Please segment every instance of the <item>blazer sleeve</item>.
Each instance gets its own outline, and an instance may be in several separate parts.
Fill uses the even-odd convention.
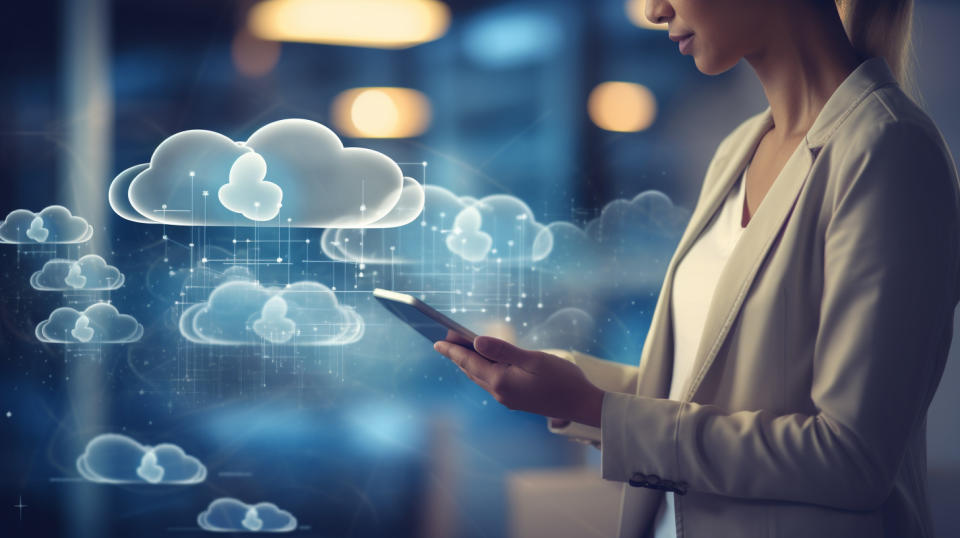
[[[922,421],[943,372],[952,334],[954,309],[960,294],[960,206],[953,163],[940,138],[921,125],[894,123],[878,128],[872,143],[841,165],[832,215],[825,232],[824,285],[815,347],[811,396],[818,413],[775,414],[765,410],[728,411],[717,406],[614,393],[604,395],[601,424],[602,477],[622,482],[635,478],[671,481],[680,488],[733,497],[803,502],[853,510],[875,510],[890,493],[908,439]]]
[[[584,353],[555,349],[547,349],[542,351],[561,357],[579,366],[589,381],[603,390],[609,392],[635,393],[638,375],[638,367],[619,363],[594,357]],[[595,427],[575,422],[563,427],[552,427],[548,418],[548,428],[551,432],[569,437],[573,440],[579,441],[599,446],[600,440],[600,428]]]

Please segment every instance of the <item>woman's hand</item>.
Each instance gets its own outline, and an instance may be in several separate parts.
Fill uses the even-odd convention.
[[[524,350],[499,339],[483,336],[479,337],[472,343],[476,352],[470,349],[471,342],[450,331],[446,340],[434,344],[436,350],[453,361],[474,382],[489,393],[500,403],[511,409],[525,411],[563,420],[570,420],[596,427],[600,427],[601,411],[604,392],[589,382],[579,367],[571,362],[543,352]]]

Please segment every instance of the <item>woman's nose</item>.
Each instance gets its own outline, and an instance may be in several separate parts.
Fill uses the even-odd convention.
[[[667,23],[674,15],[673,9],[668,0],[646,0],[645,11],[644,13],[647,19],[656,24],[660,24]]]

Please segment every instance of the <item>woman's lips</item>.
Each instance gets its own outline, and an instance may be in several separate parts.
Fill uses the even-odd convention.
[[[689,53],[694,35],[690,34],[679,41],[679,49],[681,53],[685,55]]]

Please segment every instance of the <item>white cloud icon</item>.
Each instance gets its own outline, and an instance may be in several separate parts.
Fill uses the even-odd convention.
[[[198,226],[248,226],[275,219],[294,227],[353,228],[398,226],[414,220],[423,208],[423,188],[414,179],[404,178],[398,165],[384,154],[366,148],[345,148],[337,135],[322,124],[307,119],[286,119],[267,124],[256,131],[243,143],[212,131],[193,130],[177,133],[164,140],[155,150],[148,165],[138,165],[124,170],[112,182],[109,195],[111,206],[118,215],[132,221]]]
[[[363,336],[364,320],[353,308],[340,304],[331,289],[317,282],[303,281],[287,285],[281,288],[264,286],[257,282],[246,280],[228,280],[214,289],[207,300],[193,305],[184,311],[180,318],[179,327],[182,336],[193,343],[220,345],[259,345],[266,341],[270,343],[303,346],[334,346],[354,343]]]
[[[204,481],[207,475],[207,469],[198,459],[185,453],[183,449],[175,444],[163,443],[153,446],[144,445],[124,434],[106,433],[97,436],[90,440],[76,462],[76,467],[80,475],[86,480],[91,482],[111,484],[145,484],[184,485],[196,484]]]

